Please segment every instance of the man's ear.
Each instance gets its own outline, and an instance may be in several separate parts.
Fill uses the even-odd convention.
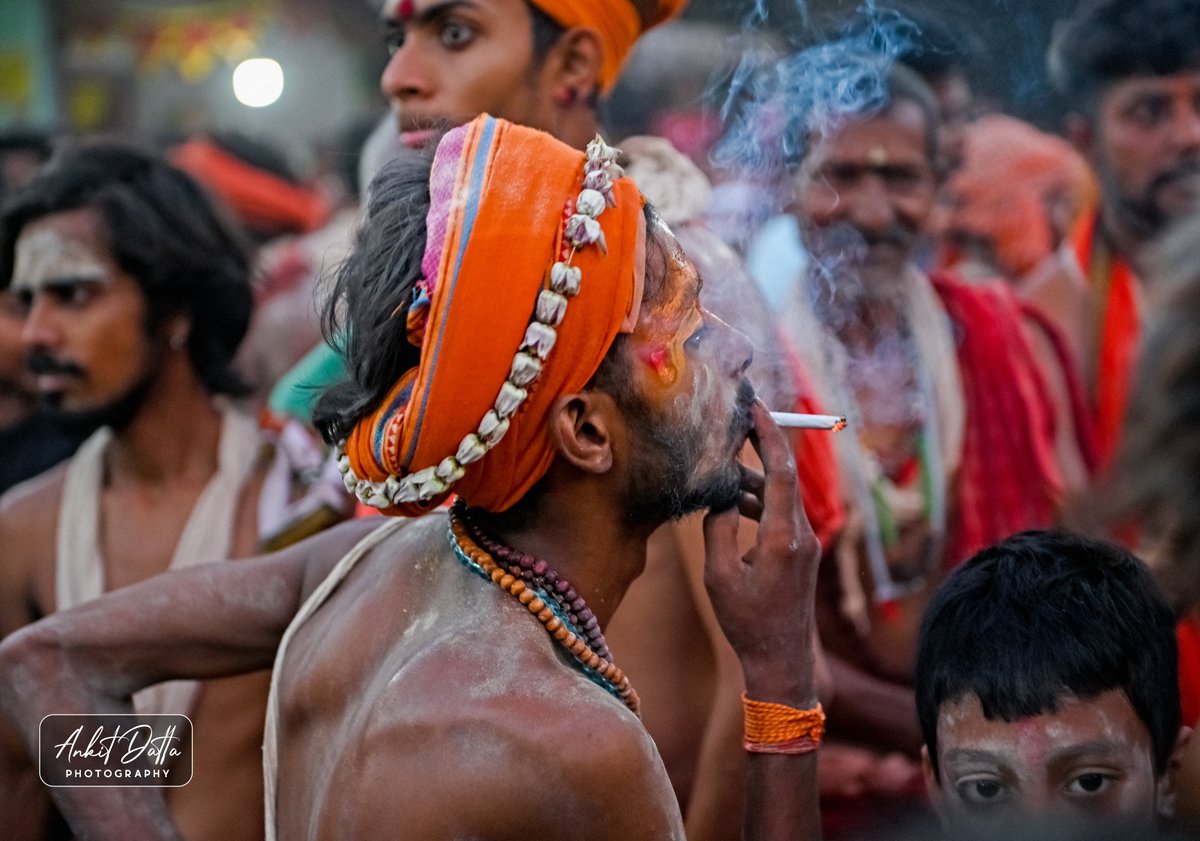
[[[620,415],[611,396],[595,389],[576,394],[560,397],[553,406],[549,423],[550,435],[560,458],[587,473],[602,474],[612,470],[615,426]]]
[[[1158,779],[1156,791],[1157,814],[1166,819],[1173,818],[1176,812],[1177,793],[1185,786],[1195,782],[1196,769],[1192,767],[1197,761],[1197,757],[1193,756],[1194,751],[1187,750],[1193,731],[1191,727],[1183,726],[1180,730],[1165,773]]]
[[[593,30],[576,26],[566,31],[558,40],[547,56],[544,65],[550,75],[548,80],[556,104],[569,107],[577,102],[584,102],[599,90],[603,56],[603,46],[598,34]]]
[[[1094,153],[1096,140],[1094,123],[1082,114],[1077,112],[1067,113],[1064,123],[1064,132],[1066,137],[1077,150],[1091,162]]]
[[[921,765],[927,796],[933,809],[944,826],[947,822],[944,799],[932,765],[927,744],[921,746]]]

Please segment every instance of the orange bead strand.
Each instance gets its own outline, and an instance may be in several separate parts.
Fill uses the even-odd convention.
[[[517,598],[546,629],[572,656],[578,663],[611,685],[614,692],[631,711],[638,714],[640,704],[637,694],[621,669],[593,651],[582,637],[572,632],[553,612],[531,587],[496,564],[492,557],[473,540],[453,508],[450,519],[452,540],[463,555],[482,570],[485,575],[511,595]]]

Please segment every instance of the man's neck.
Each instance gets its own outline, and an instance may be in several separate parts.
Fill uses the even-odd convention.
[[[138,483],[151,484],[166,484],[177,481],[190,482],[206,482],[216,470],[221,427],[221,415],[211,396],[203,387],[188,364],[182,361],[177,364],[167,363],[151,388],[137,414],[127,425],[115,433],[107,454],[107,470],[110,484]]]
[[[506,545],[544,561],[572,586],[585,600],[602,627],[606,626],[630,584],[645,567],[646,544],[653,527],[625,528],[613,525],[628,522],[627,518],[608,502],[603,492],[575,494],[545,493],[538,501],[535,512],[525,514],[516,520],[503,514],[483,516],[479,523],[491,537]]]

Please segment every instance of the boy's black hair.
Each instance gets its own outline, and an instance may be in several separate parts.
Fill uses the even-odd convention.
[[[977,553],[950,576],[931,600],[922,622],[916,668],[916,702],[920,724],[935,775],[939,774],[937,755],[937,725],[941,706],[971,694],[977,695],[986,718],[1009,721],[1053,711],[1064,697],[1090,698],[1112,689],[1123,691],[1150,734],[1156,772],[1165,772],[1181,723],[1175,619],[1145,564],[1115,544],[1066,533],[1027,531]]]

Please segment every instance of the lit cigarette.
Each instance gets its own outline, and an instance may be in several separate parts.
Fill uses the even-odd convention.
[[[847,423],[845,416],[841,416],[777,412],[770,412],[771,417],[780,427],[787,428],[840,431],[846,427]]]

